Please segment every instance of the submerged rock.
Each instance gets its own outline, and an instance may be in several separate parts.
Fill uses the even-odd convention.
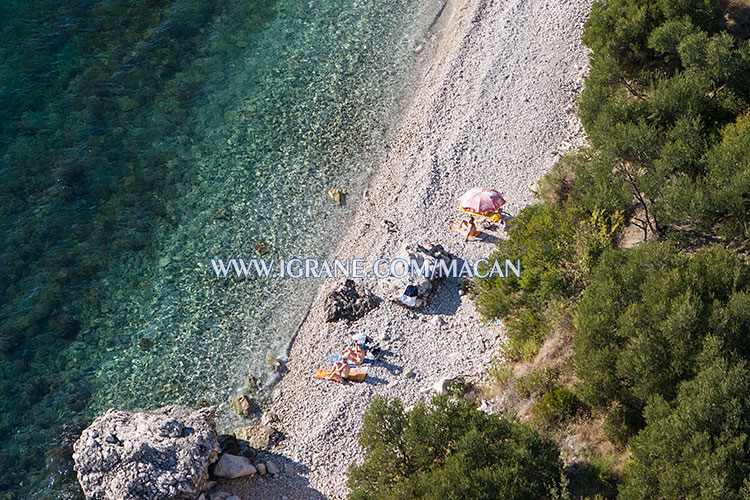
[[[59,333],[62,338],[69,339],[74,339],[80,331],[80,322],[73,317],[67,314],[62,314],[54,318],[51,325],[52,329]]]
[[[245,418],[249,416],[253,411],[253,403],[250,398],[245,395],[240,395],[233,399],[231,406],[239,417]]]
[[[342,203],[342,195],[343,195],[339,189],[338,189],[332,188],[334,189],[330,189],[327,193],[328,198],[335,203],[339,205],[343,204]]]
[[[343,319],[354,321],[362,317],[369,311],[375,308],[377,304],[374,296],[368,292],[359,293],[353,280],[347,279],[343,285],[330,293],[326,299],[324,307],[327,322],[337,321]]]
[[[247,386],[251,389],[256,390],[261,388],[263,384],[262,379],[251,374],[249,374],[246,379],[247,381]]]
[[[181,406],[168,406],[153,411],[137,412],[111,409],[94,421],[81,435],[74,445],[74,468],[87,499],[102,500],[168,500],[195,499],[200,493],[208,478],[208,465],[217,460],[219,449],[212,407],[196,410]]]
[[[262,240],[255,243],[254,248],[255,252],[259,255],[261,255],[265,254],[269,252],[271,247],[269,243],[264,240]]]

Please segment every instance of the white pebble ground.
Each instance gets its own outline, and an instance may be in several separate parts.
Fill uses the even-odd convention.
[[[441,244],[457,257],[472,260],[490,255],[494,239],[504,237],[502,230],[492,232],[485,242],[466,242],[448,227],[457,217],[456,198],[471,187],[494,187],[505,194],[511,215],[533,201],[531,188],[563,152],[579,147],[586,141],[574,110],[587,66],[587,52],[580,39],[592,0],[450,0],[434,28],[433,60],[400,123],[390,135],[387,160],[370,184],[346,237],[332,258],[394,258],[406,243],[430,241]],[[445,376],[482,376],[503,335],[502,326],[482,322],[471,301],[460,295],[457,281],[444,283],[428,306],[413,313],[387,300],[385,283],[366,279],[358,282],[386,301],[356,323],[324,323],[323,300],[337,282],[325,281],[291,347],[287,373],[279,383],[269,410],[281,419],[276,425],[287,437],[272,450],[279,464],[292,463],[297,473],[225,483],[219,486],[244,498],[345,498],[347,465],[362,458],[356,439],[365,412],[373,395],[397,396],[410,406],[437,380]],[[367,383],[343,385],[311,378],[317,368],[324,368],[329,354],[343,352],[349,333],[362,332],[379,339],[388,338],[389,353],[382,362],[369,368]],[[383,218],[394,222],[398,232],[388,232],[381,227]],[[414,377],[404,375],[412,369]]]

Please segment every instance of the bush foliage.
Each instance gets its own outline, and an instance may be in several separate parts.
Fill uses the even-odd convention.
[[[480,281],[480,291],[477,302],[480,312],[487,318],[503,318],[508,329],[511,345],[518,345],[529,340],[538,347],[548,332],[550,323],[549,308],[553,302],[574,297],[581,291],[583,282],[603,251],[614,246],[616,232],[622,227],[621,213],[616,213],[607,220],[599,210],[595,210],[584,219],[572,210],[562,210],[551,204],[537,204],[524,209],[509,229],[510,239],[500,241],[496,250],[490,257],[490,261],[520,258],[523,265],[520,278],[514,276],[489,278]]]
[[[420,401],[411,411],[405,411],[400,400],[376,396],[364,416],[364,423],[359,435],[359,442],[365,454],[362,465],[352,465],[349,472],[350,500],[431,499],[435,500],[464,499],[550,499],[560,485],[561,463],[558,450],[553,442],[542,437],[530,426],[516,422],[506,417],[500,418],[480,412],[467,400],[453,401],[445,397],[436,397],[428,404]]]
[[[501,317],[507,325],[511,345],[522,351],[541,344],[550,327],[552,311],[567,310],[575,317],[574,346],[577,375],[581,382],[575,393],[606,416],[603,429],[613,442],[632,446],[632,458],[619,496],[627,500],[638,498],[750,498],[747,396],[750,325],[750,272],[745,254],[750,238],[750,41],[733,37],[725,28],[721,2],[714,0],[609,0],[595,2],[585,27],[584,42],[591,48],[590,69],[579,103],[579,115],[590,143],[587,147],[564,156],[538,185],[541,203],[523,209],[509,225],[509,240],[500,242],[491,259],[522,258],[521,277],[481,280],[477,300],[480,312],[489,319]],[[550,391],[536,404],[544,422],[555,421],[566,398]],[[624,250],[617,248],[624,226],[639,228],[644,240],[655,240]],[[719,242],[721,246],[708,247],[705,241]]]
[[[568,387],[556,386],[551,389],[542,396],[534,405],[531,410],[532,416],[537,423],[542,426],[547,426],[561,424],[577,413],[583,406],[578,398]]]
[[[593,163],[602,162],[604,169],[591,165],[586,191],[610,189],[613,182],[629,190],[620,209],[637,208],[639,222],[647,230],[657,235],[673,230],[677,224],[701,224],[704,230],[711,221],[726,224],[727,234],[749,235],[735,219],[723,219],[721,204],[700,201],[729,197],[748,196],[747,167],[742,165],[734,183],[726,184],[726,170],[714,168],[721,155],[712,153],[721,128],[747,112],[750,93],[750,42],[737,40],[719,28],[720,9],[718,3],[710,0],[652,2],[635,0],[596,3],[587,24],[584,40],[593,50],[590,74],[580,101],[580,116],[592,145]],[[748,213],[730,209],[733,217],[744,218]],[[741,163],[741,158],[734,157],[734,165]],[[739,137],[734,134],[734,143],[739,146]]]
[[[682,384],[675,399],[671,403],[659,395],[652,397],[645,411],[646,428],[632,440],[632,458],[626,470],[626,481],[620,495],[621,500],[639,500],[645,498],[658,498],[667,500],[690,499],[715,499],[738,500],[750,498],[750,397],[750,372],[746,360],[734,360],[722,354],[724,343],[716,338],[708,342],[700,363],[698,374],[692,379]]]
[[[552,389],[559,376],[559,368],[555,367],[547,367],[530,373],[515,380],[514,384],[519,394],[524,397],[527,398],[540,396]]]
[[[750,269],[743,256],[719,247],[703,249],[691,255],[678,252],[673,246],[663,243],[645,243],[629,251],[612,251],[605,254],[580,299],[575,319],[576,329],[574,340],[577,370],[582,382],[579,392],[589,404],[605,408],[615,401],[627,410],[641,410],[653,395],[658,395],[670,401],[675,397],[679,383],[695,376],[698,368],[697,360],[708,338],[720,339],[724,350],[746,358],[750,356],[747,334],[750,329]]]

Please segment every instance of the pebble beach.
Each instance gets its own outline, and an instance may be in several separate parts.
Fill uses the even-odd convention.
[[[587,51],[580,41],[591,0],[449,0],[431,27],[427,45],[417,47],[429,60],[422,70],[421,80],[395,127],[387,133],[387,156],[359,201],[345,232],[330,259],[365,258],[370,266],[376,259],[399,257],[407,244],[432,242],[440,245],[457,257],[471,261],[489,256],[497,239],[507,237],[501,224],[482,241],[464,243],[463,237],[449,230],[450,224],[459,218],[455,199],[472,186],[499,189],[508,203],[504,208],[511,216],[534,201],[533,190],[536,180],[549,170],[559,156],[586,143],[583,130],[575,115],[575,102],[582,88],[587,65]],[[373,395],[401,398],[407,407],[430,395],[433,384],[446,377],[459,377],[480,383],[505,336],[502,325],[483,321],[455,278],[442,282],[425,307],[411,311],[393,302],[393,285],[381,279],[357,280],[357,288],[372,292],[380,301],[379,306],[357,321],[325,322],[324,298],[342,282],[333,280],[322,281],[310,309],[289,348],[285,374],[275,386],[271,402],[264,409],[264,417],[285,436],[270,452],[285,474],[221,483],[219,488],[243,498],[347,498],[346,474],[349,464],[362,459],[356,436]],[[369,367],[366,383],[344,384],[312,379],[316,369],[327,367],[329,355],[343,352],[352,334],[365,333],[385,346],[384,357]]]

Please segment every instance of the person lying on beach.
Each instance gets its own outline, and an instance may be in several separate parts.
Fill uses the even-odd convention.
[[[346,359],[342,359],[335,362],[331,370],[330,375],[326,378],[329,380],[335,380],[340,382],[344,382],[348,377],[350,373],[351,368]]]
[[[477,236],[477,229],[474,220],[473,216],[471,216],[467,219],[469,220],[463,219],[459,226],[460,232],[467,231],[467,234],[464,242],[468,242],[469,239]]]
[[[349,362],[354,365],[360,365],[364,362],[365,358],[365,350],[363,346],[359,343],[353,342],[346,352],[342,357]]]

